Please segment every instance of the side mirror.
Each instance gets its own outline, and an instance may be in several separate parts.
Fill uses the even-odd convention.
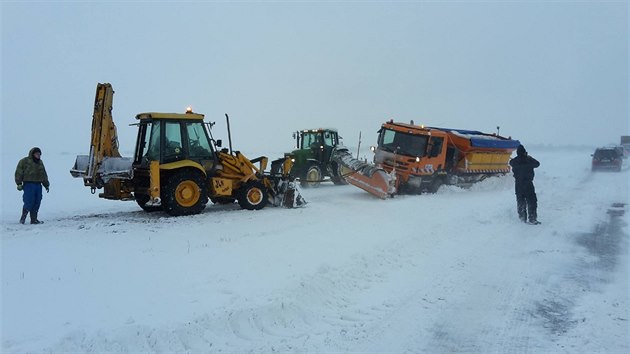
[[[222,140],[220,139],[218,140],[216,140],[216,146],[218,147],[222,147]]]

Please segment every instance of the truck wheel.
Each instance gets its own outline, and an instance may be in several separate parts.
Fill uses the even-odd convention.
[[[232,204],[236,201],[235,200],[234,198],[226,197],[213,197],[209,199],[213,202],[211,203],[223,205]]]
[[[342,165],[335,163],[333,163],[331,167],[332,167],[334,175],[331,178],[332,182],[336,185],[344,185],[348,184],[344,177],[343,169]]]
[[[241,189],[238,194],[238,202],[241,208],[249,210],[259,210],[263,208],[267,205],[268,201],[268,193],[267,189],[261,181],[250,181],[245,184]]]
[[[433,180],[429,187],[428,192],[431,193],[436,193],[439,189],[443,183],[443,182],[442,178],[437,178]]]
[[[169,215],[174,216],[198,214],[204,209],[207,202],[207,188],[202,174],[195,171],[184,170],[176,172],[168,177],[162,194],[162,204],[164,209]]]
[[[315,187],[319,186],[321,181],[323,177],[322,171],[318,165],[313,164],[309,166],[303,178],[300,182],[302,187]]]
[[[151,212],[162,210],[162,206],[147,206],[146,203],[150,200],[150,196],[145,194],[142,194],[134,193],[134,196],[137,203],[144,211]]]

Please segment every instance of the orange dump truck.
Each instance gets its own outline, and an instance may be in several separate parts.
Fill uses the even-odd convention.
[[[470,130],[427,127],[390,121],[383,124],[379,131],[378,144],[374,149],[374,165],[360,162],[351,158],[348,152],[338,151],[337,158],[350,172],[345,173],[346,181],[381,198],[397,194],[419,194],[423,192],[435,192],[443,185],[455,185],[465,187],[491,176],[510,173],[509,161],[512,153],[519,145],[519,141],[493,134],[489,134]]]

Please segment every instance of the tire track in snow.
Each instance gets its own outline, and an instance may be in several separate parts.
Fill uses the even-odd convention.
[[[428,352],[455,351],[478,351],[482,348],[489,352],[524,352],[546,347],[537,339],[542,333],[544,337],[544,328],[536,316],[540,314],[540,302],[536,302],[537,299],[544,299],[557,280],[547,274],[537,274],[529,272],[517,283],[507,278],[496,287],[509,290],[503,295],[489,300],[498,300],[498,308],[506,309],[504,319],[501,323],[482,326],[468,335],[461,336],[467,330],[445,320],[435,320],[435,325],[419,329],[418,339],[413,339],[407,344],[400,347],[398,351]],[[556,261],[557,251],[569,256],[574,251],[567,241],[571,241],[568,235],[560,235],[555,231],[549,232],[545,225],[553,225],[553,221],[535,229],[528,225],[511,225],[512,228],[517,228],[519,238],[526,240],[531,252],[531,257],[552,263]],[[572,185],[566,186],[570,193],[563,189],[556,193],[552,190],[554,197],[561,197],[559,205],[571,205],[575,211],[575,203],[589,197],[583,191],[597,189],[588,185],[594,181],[594,177],[589,173]],[[421,305],[412,297],[401,305],[401,312],[407,311],[421,313]],[[567,225],[569,220],[573,215],[561,215],[560,225]],[[460,262],[474,264],[475,256],[464,256]],[[571,263],[564,262],[551,267],[551,269],[571,267]],[[408,322],[394,314],[392,317],[398,322]],[[543,231],[532,236],[532,231]],[[559,309],[562,313],[562,308],[557,306],[548,307]],[[522,264],[523,269],[527,269],[527,264]],[[466,288],[465,279],[461,287]],[[512,271],[517,271],[520,267],[515,267]],[[374,348],[366,346],[367,351]],[[388,348],[377,348],[383,350],[388,350]],[[478,321],[484,324],[488,321]],[[392,339],[384,342],[396,341]],[[510,249],[508,244],[506,249]]]
[[[402,268],[404,263],[411,264],[406,256],[401,257],[398,247],[391,247],[370,257],[357,256],[352,263],[343,269],[325,266],[320,267],[317,273],[302,279],[297,288],[281,291],[279,296],[271,298],[266,305],[251,307],[229,314],[230,329],[235,337],[252,341],[256,350],[267,351],[271,349],[283,351],[290,351],[304,346],[306,342],[314,342],[316,346],[325,343],[330,348],[349,349],[358,341],[364,340],[369,334],[364,329],[366,325],[377,321],[389,311],[387,303],[374,306],[361,306],[353,302],[361,292],[368,291],[386,280],[384,274],[390,272],[392,268]]]

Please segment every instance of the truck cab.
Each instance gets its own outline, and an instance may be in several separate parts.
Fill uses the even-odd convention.
[[[447,164],[447,135],[443,131],[402,123],[390,122],[383,124],[379,132],[374,158],[374,163],[388,172],[395,170],[398,177],[396,188],[401,189],[407,189],[407,192],[419,191],[426,186],[429,180],[425,177],[443,173]]]

